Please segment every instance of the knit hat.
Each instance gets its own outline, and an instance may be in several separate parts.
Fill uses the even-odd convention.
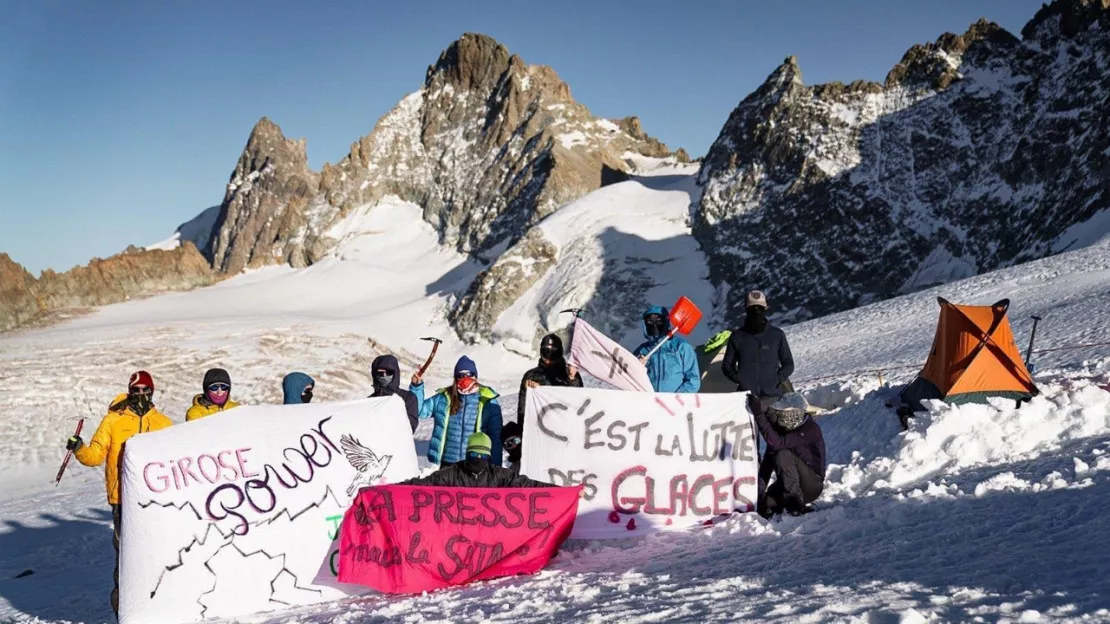
[[[468,436],[466,451],[486,455],[488,456],[492,454],[492,444],[489,436],[481,432],[477,432]]]
[[[754,290],[747,294],[745,307],[749,307],[756,306],[766,308],[768,307],[765,295],[762,291]]]
[[[454,376],[457,378],[462,371],[470,372],[471,376],[476,377],[478,376],[476,365],[470,358],[464,355],[465,356],[460,357],[456,364],[454,371]]]
[[[230,376],[226,370],[219,368],[208,369],[204,376],[202,387],[202,391],[206,391],[213,383],[223,383],[229,386],[231,385]]]
[[[146,371],[141,370],[132,374],[129,379],[128,388],[129,393],[135,386],[145,386],[149,388],[153,391],[154,389],[154,384],[151,375]]]

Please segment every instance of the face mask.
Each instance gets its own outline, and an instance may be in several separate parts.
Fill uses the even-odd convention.
[[[652,314],[645,317],[644,321],[647,331],[648,337],[656,337],[664,335],[667,329],[667,320],[659,314]]]
[[[313,395],[312,388],[308,386],[303,392],[301,396],[302,403],[310,403],[312,399]]]
[[[456,380],[456,388],[460,394],[470,394],[476,391],[478,386],[477,380],[472,377],[461,377]]]
[[[380,388],[384,388],[389,386],[395,376],[391,373],[376,373],[374,377],[374,385]]]
[[[152,393],[136,393],[132,392],[129,396],[131,407],[139,416],[145,415],[148,412],[152,405]]]
[[[747,307],[744,328],[756,333],[762,332],[766,328],[767,322],[766,313],[766,309],[760,306]]]

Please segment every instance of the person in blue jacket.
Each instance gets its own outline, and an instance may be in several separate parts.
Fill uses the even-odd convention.
[[[644,362],[646,367],[649,379],[656,392],[683,393],[696,393],[700,388],[700,371],[694,347],[681,337],[676,335],[667,341]],[[633,352],[643,362],[644,356],[666,337],[671,328],[668,310],[661,306],[652,306],[644,314],[641,321],[641,328],[646,340]]]
[[[496,391],[478,382],[478,372],[475,364],[468,356],[463,356],[456,362],[453,385],[437,390],[430,398],[425,398],[423,380],[419,374],[414,374],[409,390],[415,395],[419,403],[419,419],[435,418],[427,455],[429,462],[439,465],[445,465],[465,460],[467,440],[473,433],[482,432],[489,436],[491,443],[491,464],[502,467],[502,411],[497,399],[499,395]]]
[[[314,382],[313,378],[302,372],[292,372],[285,376],[282,383],[283,389],[283,404],[296,404],[309,403],[313,395]]]

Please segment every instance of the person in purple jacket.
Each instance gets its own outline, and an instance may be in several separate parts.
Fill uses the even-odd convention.
[[[759,409],[758,399],[753,399],[753,410],[757,426],[764,440],[766,447],[759,469],[757,512],[766,519],[784,512],[799,516],[814,509],[808,504],[817,499],[823,490],[826,467],[826,450],[821,428],[801,407],[777,403],[765,412]],[[768,486],[771,475],[776,479]]]

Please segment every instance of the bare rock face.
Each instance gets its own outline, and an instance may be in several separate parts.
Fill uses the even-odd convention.
[[[230,179],[207,252],[214,267],[223,272],[234,274],[246,268],[268,264],[286,262],[298,268],[311,264],[311,232],[306,232],[307,212],[316,199],[320,177],[309,169],[304,141],[287,140],[277,125],[264,117],[256,125]]]
[[[701,197],[694,207],[694,232],[709,257],[712,280],[729,286],[728,307],[732,319],[741,317],[744,293],[753,287],[766,290],[776,311],[789,320],[802,320],[1085,245],[1082,224],[1110,206],[1104,182],[1110,171],[1110,113],[1105,104],[1110,85],[1110,11],[1105,0],[1059,0],[1041,10],[1023,31],[1021,41],[995,24],[980,20],[962,35],[945,34],[934,43],[912,48],[881,84],[862,82],[805,87],[796,58],[789,58],[734,110],[700,168]]]
[[[33,322],[52,312],[117,303],[131,297],[192,288],[211,284],[219,277],[193,244],[188,242],[172,250],[139,250],[121,253],[106,259],[93,259],[87,266],[77,267],[63,273],[47,270],[37,279],[6,254],[0,253],[0,332]]]

